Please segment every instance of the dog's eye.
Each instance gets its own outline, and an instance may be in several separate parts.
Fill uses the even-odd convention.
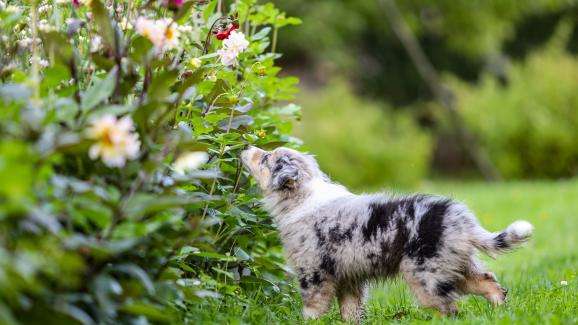
[[[279,172],[283,167],[282,164],[277,164],[274,169],[273,171],[275,172]]]

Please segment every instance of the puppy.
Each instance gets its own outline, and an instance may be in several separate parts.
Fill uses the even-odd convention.
[[[313,157],[287,148],[279,148],[270,152],[251,147],[241,153],[243,162],[264,193],[263,205],[273,217],[279,229],[288,260],[297,270],[303,302],[304,318],[318,318],[327,311],[333,296],[337,296],[342,317],[345,321],[358,322],[362,319],[367,282],[373,279],[391,277],[399,273],[404,277],[413,293],[424,307],[436,309],[444,314],[457,314],[456,301],[460,295],[469,294],[481,295],[494,305],[504,304],[507,291],[499,285],[493,273],[485,272],[476,255],[478,250],[490,255],[507,251],[528,240],[532,233],[532,224],[518,220],[499,233],[489,232],[481,227],[473,213],[463,204],[443,197],[427,195],[392,196],[387,194],[355,195],[342,186],[331,182],[321,171]]]

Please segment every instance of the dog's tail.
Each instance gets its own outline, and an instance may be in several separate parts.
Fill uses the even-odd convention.
[[[525,242],[531,237],[533,230],[533,225],[526,221],[520,220],[511,224],[504,230],[497,233],[492,233],[487,231],[481,227],[478,228],[473,237],[474,237],[472,243],[475,247],[492,257],[497,254],[509,251],[519,246]]]

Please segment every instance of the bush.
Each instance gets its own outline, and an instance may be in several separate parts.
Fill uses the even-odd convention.
[[[356,97],[343,81],[334,81],[321,91],[304,96],[303,105],[308,108],[304,111],[304,119],[295,133],[304,140],[308,149],[317,156],[322,169],[335,180],[357,189],[378,189],[387,186],[411,187],[415,185],[427,175],[431,148],[430,137],[418,128],[409,114],[402,112],[395,112],[388,108],[374,102],[365,101]]]
[[[288,135],[296,106],[288,110],[275,103],[292,98],[296,78],[279,78],[275,60],[281,55],[271,52],[270,32],[300,21],[286,17],[269,4],[259,5],[253,0],[237,0],[231,9],[232,15],[221,14],[215,1],[106,1],[86,1],[20,1],[0,2],[0,256],[0,323],[77,323],[186,322],[178,318],[188,307],[208,299],[232,298],[241,303],[248,294],[276,292],[286,271],[277,237],[265,212],[254,208],[258,198],[240,166],[238,153],[247,143],[267,147],[295,143]]]
[[[575,89],[578,82],[578,63],[575,58],[561,51],[548,49],[534,54],[523,63],[515,64],[511,67],[511,77],[507,86],[501,86],[495,79],[485,76],[477,87],[469,86],[461,82],[454,81],[463,115],[466,122],[487,149],[492,159],[505,178],[555,178],[573,176],[578,170],[578,148],[575,143],[578,136],[578,94]]]

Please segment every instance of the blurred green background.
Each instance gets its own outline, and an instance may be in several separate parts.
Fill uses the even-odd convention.
[[[355,189],[377,189],[387,187],[415,188],[422,180],[444,178],[479,179],[484,177],[470,151],[473,147],[486,157],[500,179],[561,179],[575,176],[578,169],[578,65],[578,0],[506,0],[484,1],[458,0],[417,0],[397,1],[401,22],[419,44],[453,99],[460,125],[470,135],[462,141],[447,111],[436,98],[422,77],[393,29],[385,8],[375,0],[344,1],[279,0],[275,3],[290,15],[301,17],[304,24],[283,30],[279,35],[280,52],[284,54],[281,62],[287,73],[300,76],[302,93],[298,96],[304,115],[301,122],[297,124],[295,134],[304,140],[304,148],[317,156],[323,169],[333,178]]]

